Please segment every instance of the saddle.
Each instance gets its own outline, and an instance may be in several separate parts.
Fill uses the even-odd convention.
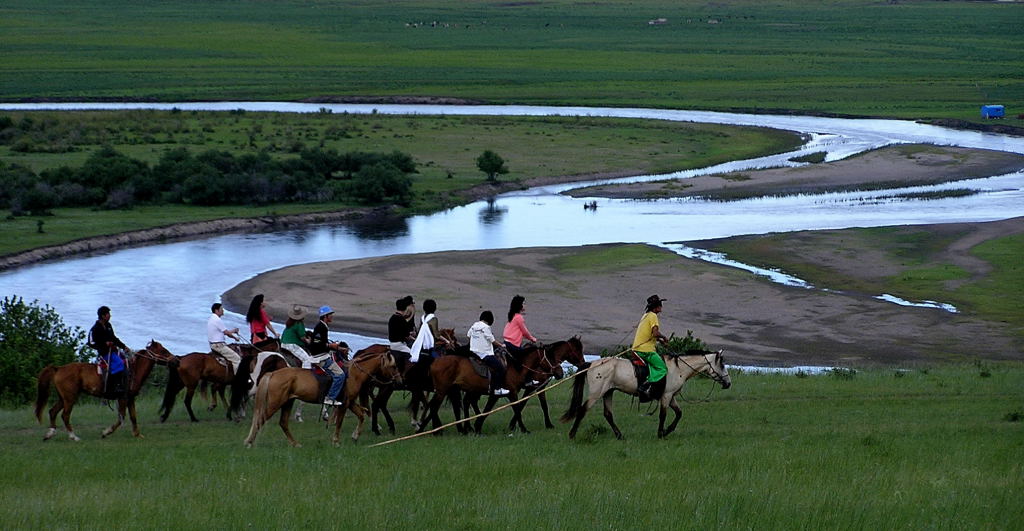
[[[317,364],[314,364],[310,370],[318,383],[318,388],[317,401],[322,403],[328,393],[334,377]]]
[[[229,379],[234,376],[233,369],[232,365],[229,360],[222,355],[214,351],[210,351],[208,354],[212,356],[215,361],[222,366],[225,367],[228,373]]]
[[[635,375],[637,379],[637,395],[641,403],[649,402],[660,398],[664,392],[666,385],[667,378],[663,378],[657,382],[650,384],[646,383],[649,376],[649,368],[647,363],[634,352],[631,352],[629,358],[634,370]]]
[[[472,367],[477,374],[483,378],[490,380],[490,370],[483,362],[483,361],[475,356],[471,356],[467,359],[469,359]]]

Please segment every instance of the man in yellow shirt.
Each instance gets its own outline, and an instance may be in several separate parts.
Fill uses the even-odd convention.
[[[666,301],[657,295],[653,295],[647,298],[646,310],[638,326],[631,349],[648,364],[649,372],[647,381],[642,384],[638,390],[641,397],[646,397],[649,393],[652,385],[665,377],[667,373],[667,368],[664,361],[656,351],[657,342],[665,343],[667,339],[659,330],[660,325],[658,315],[662,310],[662,301]]]

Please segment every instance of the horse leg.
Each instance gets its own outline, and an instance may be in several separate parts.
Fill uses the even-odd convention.
[[[612,391],[610,391],[604,395],[603,399],[604,413],[604,417],[611,427],[617,439],[622,439],[623,435],[615,423],[613,418],[612,409]]]
[[[591,407],[596,403],[598,395],[592,393],[591,397],[586,400],[578,409],[572,426],[569,433],[569,438],[573,439],[583,419]]]
[[[508,430],[513,433],[517,427],[524,433],[530,433],[523,422],[522,414],[528,401],[524,401],[523,403],[512,406],[513,415],[510,420]]]
[[[483,411],[484,415],[478,418],[475,425],[475,430],[477,434],[482,434],[482,428],[483,424],[487,417],[487,413],[489,413],[497,401],[499,397],[493,395],[489,395]],[[514,393],[510,395],[510,400],[515,400],[515,395]]]
[[[294,407],[295,413],[294,417],[296,422],[302,423],[303,421],[302,410],[303,406],[303,402],[300,401],[296,402]]]
[[[546,393],[540,393],[538,396],[539,403],[543,413],[545,424],[545,429],[552,429],[555,427],[551,421],[549,414],[548,406],[546,398]]]
[[[296,441],[289,429],[289,423],[291,412],[295,402],[295,398],[285,401],[280,408],[280,413],[279,424],[291,446],[296,448],[301,447],[301,444]]]
[[[368,411],[360,405],[353,403],[350,408],[356,416],[358,421],[356,427],[351,435],[353,442],[357,442],[361,434],[366,416],[367,416]]]
[[[137,419],[137,415],[135,402],[135,398],[134,397],[127,399],[127,407],[129,415],[130,420],[132,425],[132,432],[134,437],[139,438],[144,438],[140,431],[139,425]]]
[[[340,433],[344,419],[349,408],[338,407],[334,409],[333,416],[335,419],[335,428],[332,440],[332,444],[337,447],[340,442]]]
[[[185,397],[184,402],[186,409],[192,422],[198,422],[198,420],[194,413],[192,406],[192,402],[195,394],[195,387],[190,387],[192,388],[187,388]]]
[[[375,401],[375,405],[384,417],[387,423],[390,434],[394,435],[396,432],[396,427],[393,419],[389,412],[388,405],[390,398],[395,391],[392,389],[388,389],[386,393],[382,390]]]
[[[681,417],[681,409],[677,403],[675,395],[673,395],[667,405],[672,409],[675,414],[675,417],[663,434],[662,437],[666,437],[675,430]],[[666,408],[662,405],[662,412]],[[664,412],[661,416],[664,417]]]
[[[102,432],[101,438],[104,438],[114,433],[122,424],[125,416],[126,404],[124,399],[118,399],[118,408],[117,406],[118,414],[117,419],[114,424],[113,424]]]
[[[56,417],[64,407],[64,400],[58,393],[57,399],[49,411],[50,425],[44,437],[44,441],[48,440],[54,436],[57,432],[56,421]],[[70,427],[68,427],[68,431],[71,432]]]

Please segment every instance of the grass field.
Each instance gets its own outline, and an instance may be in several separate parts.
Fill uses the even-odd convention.
[[[0,101],[27,99],[286,100],[331,97],[448,97],[495,103],[533,103],[822,112],[910,118],[947,117],[978,121],[981,103],[1008,104],[1008,117],[1017,116],[1024,101],[1019,44],[1024,32],[1024,5],[1006,2],[830,0],[821,2],[736,0],[725,2],[651,0],[640,4],[625,1],[579,2],[568,0],[513,2],[468,1],[442,4],[423,0],[335,2],[237,0],[229,2],[90,0],[33,1],[11,0],[0,6],[0,34],[4,35],[0,65]],[[647,23],[664,17],[664,24]]]
[[[33,124],[10,145],[0,145],[0,159],[39,171],[64,165],[78,168],[93,151],[106,144],[129,156],[154,164],[166,150],[183,146],[194,152],[216,149],[241,154],[266,151],[277,157],[295,157],[302,147],[322,147],[344,151],[390,152],[396,149],[411,154],[420,168],[414,179],[412,212],[436,210],[464,202],[456,193],[485,182],[474,160],[486,149],[496,150],[506,161],[510,171],[502,181],[584,174],[630,173],[635,174],[668,172],[785,151],[801,145],[800,136],[779,130],[661,121],[558,117],[535,118],[306,114],[131,111],[127,112],[5,113],[19,129],[26,119]],[[54,209],[54,215],[0,220],[0,255],[81,238],[195,220],[334,210],[354,205],[336,204],[288,204],[253,207],[196,207],[180,205],[135,208],[129,211],[95,211],[88,209]],[[37,221],[44,222],[43,233],[38,232]]]
[[[156,388],[140,404],[144,440],[134,440],[125,429],[102,441],[98,435],[114,416],[90,397],[75,412],[76,430],[85,440],[72,444],[63,434],[45,443],[28,407],[0,411],[0,443],[7,467],[0,480],[0,523],[5,529],[48,528],[247,528],[588,529],[592,528],[923,529],[1017,529],[1024,504],[1022,364],[985,364],[892,370],[846,371],[819,376],[732,373],[732,389],[711,391],[709,380],[694,380],[686,390],[680,429],[665,440],[655,439],[657,420],[617,393],[615,416],[627,439],[615,441],[598,409],[587,417],[575,442],[566,440],[566,425],[544,431],[535,401],[525,411],[532,434],[506,436],[507,410],[487,420],[483,437],[462,437],[452,432],[370,449],[368,445],[387,439],[367,433],[355,446],[347,438],[339,449],[331,446],[324,424],[311,421],[312,406],[306,406],[307,422],[292,427],[304,448],[290,449],[275,423],[268,424],[251,450],[241,446],[249,426],[224,421],[220,413],[199,412],[201,423],[187,423],[180,402],[167,425],[156,423]],[[552,391],[552,409],[558,416],[567,406],[567,384]],[[400,434],[410,433],[403,413],[398,412]]]

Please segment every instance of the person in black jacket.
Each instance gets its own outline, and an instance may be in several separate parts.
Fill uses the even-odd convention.
[[[101,306],[97,311],[98,319],[90,330],[88,344],[97,351],[100,366],[106,368],[104,392],[120,396],[126,393],[126,378],[127,374],[125,362],[119,350],[128,350],[127,346],[116,336],[110,323],[111,311],[108,306]]]

